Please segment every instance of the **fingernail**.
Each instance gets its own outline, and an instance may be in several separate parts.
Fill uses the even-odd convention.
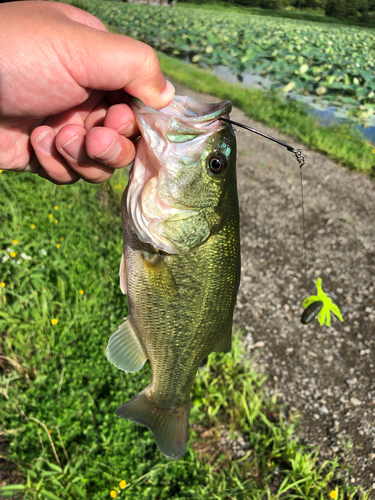
[[[163,99],[167,100],[171,100],[173,97],[175,93],[175,89],[171,82],[167,80],[166,79],[167,84],[164,90],[160,95]]]
[[[111,162],[117,159],[119,156],[122,150],[122,145],[118,139],[115,139],[109,147],[104,152],[99,155],[95,156],[95,160],[96,158],[102,162]]]
[[[79,133],[68,141],[63,145],[61,147],[62,150],[75,161],[79,160],[79,157],[82,152],[83,144],[82,137],[83,139],[83,133]]]
[[[53,138],[54,140],[54,136],[51,131],[48,130],[43,133],[36,139],[36,143],[38,146],[40,148],[46,153],[50,155],[52,152],[52,148],[54,143]]]
[[[115,131],[118,133],[118,134],[127,136],[129,134],[132,132],[133,132],[134,124],[133,122],[129,121],[129,123],[128,123],[121,128],[121,129]]]

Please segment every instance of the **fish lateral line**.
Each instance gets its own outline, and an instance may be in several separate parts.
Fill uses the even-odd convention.
[[[250,127],[235,121],[224,118],[219,118],[219,120],[235,125],[257,134],[268,139],[273,141],[281,145],[291,152],[294,153],[299,164],[300,168],[306,164],[303,153],[302,149],[296,149],[289,145],[269,135]]]

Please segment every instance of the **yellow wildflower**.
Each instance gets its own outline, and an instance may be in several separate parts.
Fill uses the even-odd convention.
[[[54,222],[57,224],[58,222],[58,220],[56,218]]]
[[[36,226],[33,224],[30,225],[31,229],[35,229]]]
[[[60,244],[57,243],[56,246],[58,248],[60,248]]]
[[[12,244],[13,243],[15,245],[19,244],[18,243],[18,240],[13,240]]]
[[[81,289],[80,291],[79,289],[79,294],[83,295],[85,292]]]
[[[372,151],[373,155],[375,153],[375,149],[373,149]]]
[[[1,175],[2,171],[0,168],[0,173]]]
[[[68,208],[71,208],[73,206],[70,204],[69,203]]]
[[[54,217],[52,216],[54,215],[50,214],[47,216],[51,219]]]
[[[126,481],[122,480],[119,484],[119,485],[121,489],[125,489],[127,484]]]
[[[0,285],[1,287],[5,287],[5,283],[3,282],[1,282]]]
[[[60,208],[56,205],[55,207],[54,205],[54,209],[57,210]]]
[[[52,434],[52,430],[50,429],[48,430],[49,434]]]
[[[111,498],[116,498],[117,494],[116,491],[112,490],[110,493]]]
[[[58,319],[55,318],[51,320],[51,322],[53,325],[57,325],[58,323]]]
[[[330,495],[329,495],[331,499],[336,499],[337,497],[337,492],[334,490],[333,489],[330,493]]]
[[[10,254],[11,257],[15,257],[16,256],[16,252],[12,251]]]
[[[63,241],[64,241],[64,237],[61,237],[60,240]]]
[[[345,136],[349,139],[352,137],[349,135]]]

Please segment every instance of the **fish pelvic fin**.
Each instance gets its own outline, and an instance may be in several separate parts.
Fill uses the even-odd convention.
[[[123,252],[121,260],[119,272],[120,282],[120,288],[123,294],[125,295],[127,294],[126,277],[126,268],[125,253]]]
[[[186,451],[188,432],[188,422],[190,410],[190,399],[182,406],[174,410],[158,409],[148,394],[148,387],[131,400],[120,407],[116,411],[116,416],[127,419],[147,427],[152,431],[155,442],[160,452],[167,458],[171,460],[178,460],[182,458]]]
[[[124,322],[119,327],[117,331],[110,337],[106,351],[108,360],[118,368],[126,372],[135,372],[141,369],[148,358],[142,347],[132,326],[130,318],[126,318]]]

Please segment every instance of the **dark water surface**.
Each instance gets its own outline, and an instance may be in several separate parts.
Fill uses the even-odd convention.
[[[346,114],[350,108],[347,106],[335,106],[323,97],[319,97],[310,95],[307,96],[289,92],[285,98],[289,98],[299,100],[306,103],[309,107],[308,112],[316,117],[321,125],[327,126],[332,125],[338,125],[347,124],[353,129],[358,131],[366,138],[375,144],[375,115],[366,120],[366,126],[363,126],[354,121],[351,117]],[[274,82],[269,79],[256,74],[246,73],[242,75],[242,81],[228,68],[224,66],[218,66],[211,69],[217,77],[229,83],[243,85],[244,87],[268,90]]]

